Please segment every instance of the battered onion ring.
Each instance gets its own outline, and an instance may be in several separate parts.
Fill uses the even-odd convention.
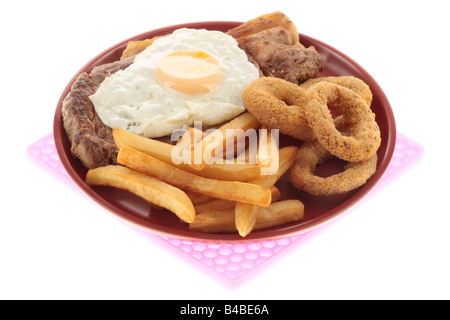
[[[372,100],[373,96],[369,86],[362,80],[353,76],[330,76],[328,77],[323,77],[310,79],[301,84],[300,87],[305,88],[303,89],[308,89],[312,86],[320,82],[327,82],[337,84],[345,87],[353,91],[362,97],[370,107]]]
[[[353,91],[360,96],[370,106],[372,99],[372,93],[368,85],[362,80],[352,76],[333,76],[310,79],[298,86],[278,78],[264,77],[258,79],[245,88],[242,97],[243,102],[248,111],[254,115],[260,123],[270,128],[278,128],[281,133],[292,137],[302,141],[311,141],[315,139],[315,135],[305,117],[305,112],[308,102],[306,94],[307,90],[318,83],[331,83],[340,85]]]
[[[318,141],[332,154],[343,160],[351,162],[357,162],[367,160],[373,157],[381,144],[381,139],[380,130],[370,107],[362,97],[355,92],[343,86],[333,83],[332,82],[319,82],[309,87],[306,94],[308,102],[305,114],[306,119]],[[330,111],[328,107],[333,107],[337,112],[341,113],[345,120],[350,126],[350,135],[345,135],[337,129]]]
[[[266,77],[262,77],[249,84],[244,90],[242,96],[242,100],[246,108],[261,124],[271,128],[277,128],[281,133],[303,141],[310,141],[315,139],[314,133],[306,120],[304,112],[307,104],[306,95],[307,90],[287,81],[278,78]]]
[[[331,153],[323,147],[319,141],[315,140],[303,144],[299,149],[297,155],[296,160],[290,170],[289,175],[289,182],[296,188],[316,196],[326,196],[344,193],[356,189],[365,184],[376,171],[377,163],[377,153],[366,161],[348,163],[340,173],[324,178],[314,174],[316,167],[332,157]]]

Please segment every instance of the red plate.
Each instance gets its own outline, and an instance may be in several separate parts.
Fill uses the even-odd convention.
[[[372,109],[376,116],[381,132],[382,143],[378,151],[378,168],[376,173],[365,185],[358,189],[338,196],[318,197],[308,195],[293,188],[287,180],[287,175],[276,184],[285,199],[299,199],[305,204],[305,215],[303,221],[259,231],[254,231],[244,239],[236,234],[208,234],[192,232],[188,229],[188,225],[180,222],[178,218],[170,212],[157,210],[151,207],[148,203],[129,192],[108,187],[91,187],[85,183],[86,168],[70,154],[70,145],[63,127],[61,111],[63,102],[78,74],[91,71],[95,66],[119,60],[129,40],[141,40],[167,34],[181,27],[225,31],[240,24],[239,22],[202,22],[171,26],[144,33],[123,41],[100,54],[84,66],[73,78],[62,93],[56,109],[54,121],[54,132],[55,144],[61,161],[73,181],[91,198],[100,205],[119,217],[132,224],[147,231],[173,238],[221,241],[244,240],[251,240],[286,237],[308,231],[321,225],[340,215],[361,200],[379,181],[389,164],[395,147],[396,129],[394,116],[388,100],[380,87],[372,77],[359,65],[349,57],[324,43],[304,35],[300,34],[301,41],[306,47],[313,45],[322,56],[324,68],[320,76],[341,75],[352,75],[361,79],[369,85],[373,93]],[[280,144],[285,145],[299,145],[298,141],[284,137],[280,137]],[[329,163],[324,169],[338,166],[339,162]]]

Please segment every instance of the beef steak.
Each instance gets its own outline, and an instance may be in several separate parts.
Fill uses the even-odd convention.
[[[134,60],[134,56],[126,59],[96,67],[92,70],[90,74],[84,73],[80,74],[73,84],[69,93],[63,102],[62,113],[64,127],[71,145],[71,151],[72,155],[79,159],[89,169],[117,163],[117,157],[118,149],[114,142],[112,133],[112,129],[103,124],[96,112],[94,106],[89,98],[99,87],[106,77],[120,70],[127,68]]]

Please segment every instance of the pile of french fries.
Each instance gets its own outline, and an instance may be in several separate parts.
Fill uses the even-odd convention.
[[[253,231],[302,220],[304,212],[304,204],[298,200],[288,200],[280,201],[281,195],[275,184],[292,165],[298,149],[293,146],[278,149],[277,141],[269,134],[258,141],[258,147],[268,151],[255,162],[241,161],[218,163],[204,157],[201,163],[173,163],[172,154],[175,145],[140,136],[119,128],[114,128],[113,133],[115,142],[119,149],[117,164],[89,170],[86,177],[86,182],[91,185],[109,186],[126,190],[139,196],[155,206],[166,209],[179,217],[183,222],[188,223],[191,231],[209,233],[239,233],[243,238]],[[202,142],[202,148],[211,147],[211,144],[220,143],[227,146],[227,129],[259,129],[260,125],[250,113],[246,112],[216,130],[221,130],[224,141],[208,139],[208,135],[201,134],[199,139],[190,142],[191,147],[196,143]],[[278,170],[270,174],[261,174],[273,161],[277,161],[276,166]],[[228,143],[237,143],[234,136],[233,141]]]

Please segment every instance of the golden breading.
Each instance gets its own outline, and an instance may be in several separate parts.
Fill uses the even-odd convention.
[[[135,56],[143,51],[149,46],[156,40],[156,39],[164,37],[162,36],[158,36],[151,39],[148,39],[140,41],[129,41],[123,53],[122,52],[121,60],[128,58],[132,56]]]

